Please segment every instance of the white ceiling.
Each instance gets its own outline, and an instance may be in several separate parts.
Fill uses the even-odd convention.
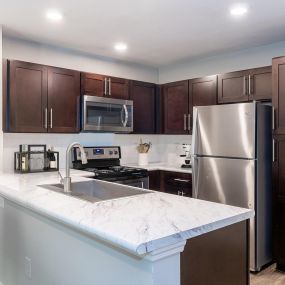
[[[268,44],[279,41],[285,40],[285,0],[245,0],[250,7],[249,14],[239,19],[231,17],[228,9],[237,1],[223,0],[71,0],[0,0],[0,22],[4,27],[4,32],[11,35],[54,45],[82,51],[93,54],[115,58],[158,67],[186,59],[191,59]],[[46,20],[45,14],[48,9],[58,9],[65,15],[61,23],[51,23]],[[123,55],[114,51],[113,44],[119,41],[127,42],[129,49]]]

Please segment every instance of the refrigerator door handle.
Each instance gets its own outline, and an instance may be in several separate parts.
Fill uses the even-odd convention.
[[[196,155],[193,155],[192,162],[192,175],[193,175],[192,179],[193,185],[193,190],[192,197],[197,199],[198,197],[198,185],[199,177],[198,163],[198,159]]]
[[[193,121],[192,138],[192,154],[195,155],[196,153],[196,148],[197,132],[197,122],[198,114],[198,110],[195,106],[193,109]]]
[[[188,130],[187,129],[187,125],[186,127],[187,123],[187,116],[188,115],[184,114],[184,131]]]

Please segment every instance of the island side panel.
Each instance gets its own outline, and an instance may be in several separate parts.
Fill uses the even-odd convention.
[[[244,221],[238,223],[188,240],[184,250],[181,254],[181,285],[203,285],[207,284],[216,285],[249,285],[249,237],[248,233],[249,229],[249,221]]]
[[[2,235],[1,239],[5,245],[0,254],[3,259],[3,269],[0,281],[5,285],[40,285],[61,284],[76,285],[80,284],[89,285],[99,284],[110,285],[124,284],[125,285],[153,285],[153,263],[143,259],[136,257],[118,249],[103,243],[97,241],[59,223],[53,221],[5,199],[5,207],[0,209],[0,227]],[[29,266],[26,262],[31,262],[31,277],[27,276],[27,269],[29,272]]]
[[[3,242],[4,238],[4,200],[0,195],[0,285],[3,285],[3,258],[4,258],[3,254],[1,254],[4,250]]]

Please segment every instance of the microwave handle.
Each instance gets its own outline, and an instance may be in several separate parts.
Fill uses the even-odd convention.
[[[123,107],[125,114],[125,119],[123,123],[123,126],[126,127],[128,120],[129,115],[128,112],[127,107],[124,103]]]

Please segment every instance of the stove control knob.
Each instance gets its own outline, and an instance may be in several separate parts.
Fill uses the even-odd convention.
[[[113,155],[113,151],[109,151],[109,155]]]
[[[118,153],[118,151],[114,151],[114,154],[117,155]]]

